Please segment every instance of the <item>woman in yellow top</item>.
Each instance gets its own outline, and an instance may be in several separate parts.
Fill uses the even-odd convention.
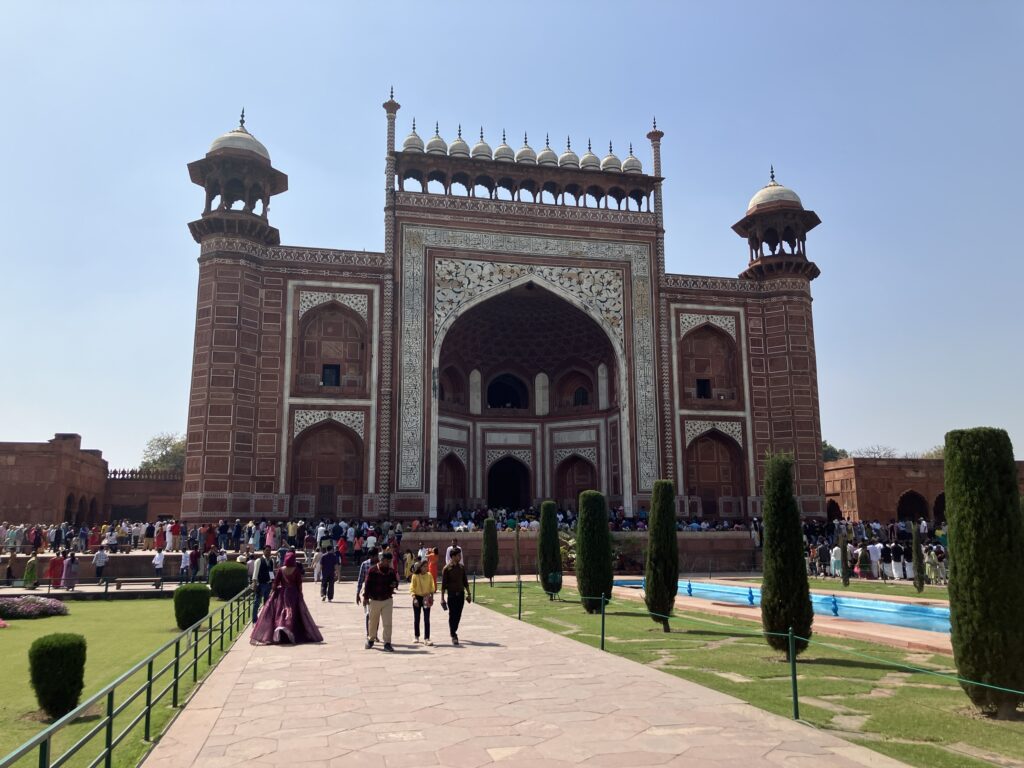
[[[419,560],[412,567],[412,576],[410,582],[410,593],[413,599],[415,643],[420,643],[420,616],[422,610],[424,630],[424,644],[428,646],[432,645],[430,638],[430,610],[433,603],[433,597],[436,590],[436,581],[431,572],[427,569],[425,561]]]

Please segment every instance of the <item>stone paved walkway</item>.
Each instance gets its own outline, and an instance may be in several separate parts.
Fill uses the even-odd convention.
[[[325,636],[325,644],[294,647],[252,647],[244,636],[226,656],[145,761],[144,768],[162,768],[289,765],[307,768],[443,766],[472,768],[488,765],[545,767],[582,765],[589,766],[791,766],[799,768],[896,767],[902,764],[828,734],[757,709],[725,695],[473,605],[467,606],[460,632],[461,648],[449,645],[445,613],[435,606],[434,647],[412,645],[412,614],[407,594],[397,598],[394,654],[362,649],[363,612],[351,602],[322,603],[312,599],[309,605]],[[344,595],[352,601],[352,585],[344,584]]]

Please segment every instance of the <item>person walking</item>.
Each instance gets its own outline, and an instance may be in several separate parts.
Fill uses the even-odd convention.
[[[392,556],[391,552],[384,552],[376,566],[368,571],[363,598],[363,606],[369,606],[369,624],[365,648],[372,650],[380,623],[383,623],[383,651],[394,652],[391,642],[392,632],[393,594],[398,585],[396,574],[391,566]]]
[[[434,578],[426,568],[426,562],[418,559],[411,567],[410,586],[410,592],[413,601],[415,642],[420,643],[420,626],[421,612],[423,617],[423,630],[424,644],[428,646],[432,645],[430,638],[430,612],[433,602],[436,585]]]
[[[256,623],[261,603],[266,603],[270,595],[271,583],[274,577],[274,569],[270,546],[265,546],[261,556],[257,560],[253,570],[254,575],[253,582],[253,605],[252,622]]]
[[[459,646],[458,631],[465,602],[473,602],[468,592],[469,588],[467,573],[461,561],[461,548],[455,546],[451,553],[451,561],[443,568],[441,583],[441,604],[443,609],[449,611],[449,628],[453,645]]]
[[[159,548],[153,558],[152,563],[154,569],[156,578],[162,580],[162,572],[164,560],[164,553],[162,548]]]
[[[339,560],[337,555],[334,550],[325,547],[319,563],[320,577],[320,591],[322,601],[332,602],[333,600]]]
[[[96,578],[101,584],[103,579],[105,568],[109,560],[109,556],[104,546],[100,545],[96,553],[93,557],[93,564]]]
[[[376,565],[378,556],[376,549],[370,549],[367,559],[362,561],[360,565],[357,577],[356,602],[357,606],[361,603],[362,593],[370,569]],[[369,632],[369,612],[368,607],[364,601],[364,619],[367,635]]]
[[[79,564],[77,560],[75,552],[71,551],[68,555],[64,563],[62,577],[62,587],[68,590],[74,590],[76,585],[79,573]]]

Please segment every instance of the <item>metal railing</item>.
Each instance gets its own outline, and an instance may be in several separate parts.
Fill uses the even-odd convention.
[[[176,636],[28,741],[0,760],[0,768],[8,768],[33,752],[37,752],[39,768],[59,768],[96,739],[102,738],[102,747],[96,757],[87,763],[88,768],[111,768],[115,749],[142,723],[144,742],[153,742],[153,711],[169,695],[171,708],[179,708],[190,689],[181,680],[191,674],[192,690],[199,681],[199,666],[204,657],[208,673],[214,666],[214,645],[218,646],[218,662],[224,653],[226,637],[228,649],[251,621],[251,590],[247,588]],[[95,711],[98,706],[102,712],[95,724],[80,738],[58,756],[52,756],[55,737],[80,718]],[[145,679],[140,686],[127,693],[118,690],[145,669]],[[127,712],[130,706],[143,697],[145,702],[140,711],[134,714]],[[121,730],[115,733],[115,722],[119,716],[130,718]],[[173,647],[173,655],[157,669],[158,658]]]

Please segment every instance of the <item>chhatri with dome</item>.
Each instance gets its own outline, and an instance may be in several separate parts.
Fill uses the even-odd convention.
[[[767,451],[789,451],[796,459],[796,491],[803,516],[826,516],[811,291],[818,268],[806,255],[806,234],[821,222],[795,192],[774,180],[755,193],[733,230],[747,242],[747,259],[737,247],[737,278],[666,273],[665,247],[677,248],[664,231],[662,193],[673,185],[661,162],[662,132],[655,121],[642,152],[634,136],[624,157],[592,139],[514,143],[511,132],[434,126],[421,135],[411,119],[404,139],[397,136],[399,105],[392,94],[385,107],[383,251],[287,245],[270,222],[270,198],[287,190],[289,182],[245,121],[214,140],[205,156],[187,166],[192,180],[206,192],[202,212],[188,227],[199,245],[199,280],[182,517],[191,521],[239,517],[448,518],[456,509],[537,507],[544,498],[574,510],[581,490],[598,489],[628,518],[648,509],[655,479],[674,480],[680,516],[744,524],[761,515],[762,458]]]

